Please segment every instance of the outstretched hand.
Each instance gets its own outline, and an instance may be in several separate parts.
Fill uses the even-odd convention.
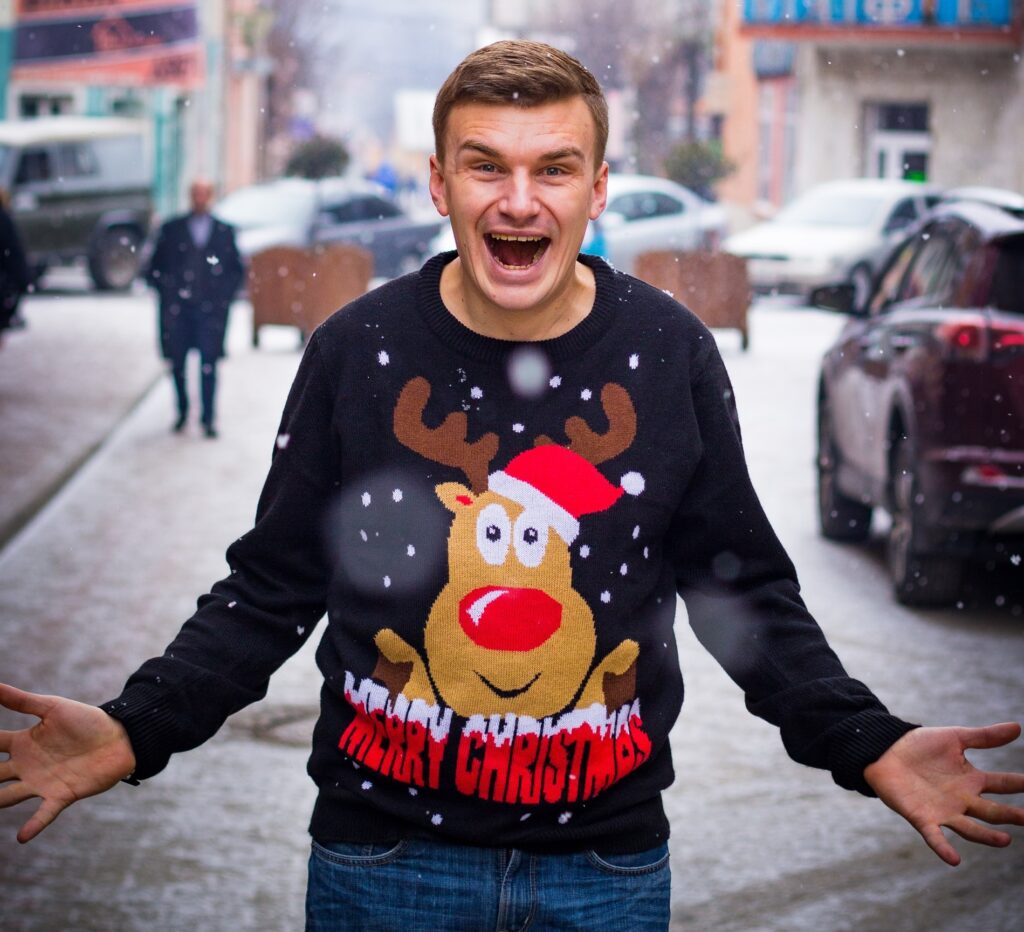
[[[55,696],[36,695],[0,683],[0,705],[15,711],[36,716],[41,720],[31,727],[17,731],[0,731],[0,754],[6,753],[9,759],[0,761],[0,808],[10,807],[33,797],[42,799],[40,805],[17,834],[18,842],[25,843],[32,839],[73,802],[106,791],[134,770],[135,758],[128,735],[121,723],[97,707]]]
[[[909,821],[939,858],[953,866],[960,864],[960,855],[940,829],[946,826],[968,841],[998,847],[1009,845],[1012,837],[1006,832],[986,827],[981,822],[997,825],[1024,825],[1024,807],[999,803],[983,797],[983,793],[1010,794],[1024,792],[1024,773],[998,773],[979,770],[968,761],[964,752],[968,749],[994,748],[1009,744],[1020,736],[1022,727],[1014,722],[976,728],[957,727],[919,728],[905,734],[864,771],[864,778],[885,804]]]

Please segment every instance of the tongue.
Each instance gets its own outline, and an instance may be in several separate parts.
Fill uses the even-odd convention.
[[[491,237],[490,242],[492,252],[502,265],[517,267],[528,266],[532,264],[534,257],[542,243],[537,241],[524,242],[518,241],[501,240]]]

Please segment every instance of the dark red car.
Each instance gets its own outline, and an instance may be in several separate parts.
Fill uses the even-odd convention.
[[[956,600],[967,560],[980,557],[1019,561],[1024,557],[1024,217],[992,204],[963,201],[940,205],[896,248],[876,280],[866,305],[856,309],[849,285],[816,290],[812,302],[851,316],[823,361],[818,398],[818,478],[820,527],[825,538],[857,542],[868,537],[873,508],[889,511],[888,560],[897,600],[909,605],[940,605]]]

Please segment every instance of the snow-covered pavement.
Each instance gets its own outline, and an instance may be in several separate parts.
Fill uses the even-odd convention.
[[[112,696],[141,659],[162,649],[208,584],[224,573],[223,547],[249,524],[275,437],[278,415],[298,360],[294,330],[269,331],[258,351],[249,347],[245,305],[238,303],[221,380],[221,440],[169,434],[172,404],[169,380],[160,379],[56,498],[0,554],[0,680],[97,703]],[[1009,930],[1017,927],[1024,903],[1024,832],[1009,851],[966,850],[962,868],[948,870],[883,805],[837,789],[826,775],[790,763],[773,729],[746,713],[740,694],[692,637],[680,612],[679,641],[687,684],[687,703],[675,733],[677,782],[666,798],[673,821],[674,929],[764,929]],[[175,759],[163,774],[138,788],[124,787],[74,806],[30,845],[20,849],[12,839],[30,804],[0,812],[0,913],[4,930],[291,930],[300,928],[313,787],[305,774],[306,747],[317,701],[314,638],[275,677],[267,699],[237,716],[205,746]],[[980,580],[962,609],[929,613],[898,609],[889,598],[880,547],[845,548],[823,543],[814,532],[813,404],[817,357],[841,322],[826,314],[760,306],[753,314],[751,350],[742,354],[734,333],[723,333],[719,341],[734,379],[754,481],[801,573],[805,594],[841,657],[900,715],[921,721],[972,724],[1024,716],[1024,584],[1009,575]],[[988,766],[1024,769],[1024,750],[986,753]],[[140,390],[155,371],[140,375]]]

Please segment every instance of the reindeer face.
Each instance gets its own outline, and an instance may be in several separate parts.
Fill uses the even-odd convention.
[[[436,487],[439,498],[455,516],[449,539],[449,580],[433,606],[425,628],[425,647],[432,679],[447,704],[463,715],[519,712],[539,718],[563,709],[572,700],[593,660],[595,645],[593,613],[573,589],[568,544],[542,515],[492,491],[476,495],[458,483],[446,483]]]

